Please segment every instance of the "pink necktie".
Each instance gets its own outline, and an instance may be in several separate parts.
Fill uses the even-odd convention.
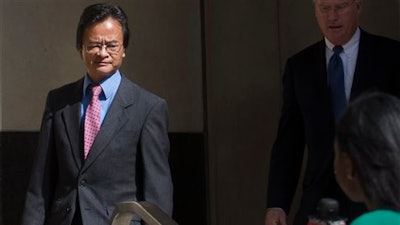
[[[100,130],[100,103],[99,96],[102,90],[101,86],[99,85],[92,85],[91,88],[92,94],[92,98],[87,108],[85,116],[84,129],[84,158],[86,159],[89,153],[91,147],[99,130]]]

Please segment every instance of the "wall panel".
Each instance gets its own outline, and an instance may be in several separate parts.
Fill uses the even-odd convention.
[[[277,13],[277,6],[275,1],[255,0],[232,0],[228,2],[221,0],[206,1],[205,22],[206,60],[208,134],[209,145],[211,221],[211,225],[246,224],[262,224],[265,202],[266,180],[266,172],[268,148],[273,140],[279,106],[279,57]]]

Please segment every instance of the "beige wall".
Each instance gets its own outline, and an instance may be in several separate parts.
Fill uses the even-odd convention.
[[[131,60],[123,65],[123,69],[127,71],[132,71],[132,79],[148,89],[167,99],[169,105],[170,121],[170,130],[176,132],[203,132],[203,110],[201,38],[200,29],[201,24],[200,19],[199,0],[170,0],[166,1],[154,0],[126,0],[121,5],[127,9],[128,15],[132,15],[130,22],[132,26],[133,34],[132,45],[128,53]]]
[[[66,2],[60,1],[55,4],[50,1],[3,1],[3,14],[4,18],[2,35],[3,39],[3,48],[2,87],[3,91],[2,108],[2,130],[38,130],[46,95],[49,90],[67,82],[78,79],[84,71],[78,55],[74,48],[74,32],[76,27],[71,24],[76,24],[79,13]]]
[[[1,80],[3,95],[1,104],[2,120],[1,130],[38,130],[45,100],[48,91],[61,85],[84,76],[85,70],[75,49],[75,31],[79,17],[84,7],[93,1],[29,0],[22,1],[8,0],[2,0],[4,8],[1,13],[4,18],[2,35],[3,55],[1,71],[3,75]],[[132,36],[131,42],[121,71],[142,86],[167,99],[170,112],[170,131],[180,131],[201,132],[203,128],[201,55],[199,2],[182,0],[165,1],[149,0],[119,1],[128,15]]]
[[[361,26],[368,31],[371,32],[382,35],[399,40],[400,38],[400,0],[384,0],[386,1],[363,0],[364,6],[361,19]]]

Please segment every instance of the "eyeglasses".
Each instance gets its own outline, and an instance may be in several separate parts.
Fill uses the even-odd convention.
[[[333,6],[320,5],[318,8],[320,13],[322,14],[326,14],[333,10],[336,13],[341,14],[345,12],[355,1],[355,0],[350,1],[352,2],[347,2]]]
[[[86,45],[84,45],[86,52],[90,54],[96,54],[102,51],[105,46],[105,50],[110,54],[117,54],[120,50],[122,46],[123,45],[121,45],[117,43],[111,42],[109,43],[104,44],[98,43],[90,43]]]

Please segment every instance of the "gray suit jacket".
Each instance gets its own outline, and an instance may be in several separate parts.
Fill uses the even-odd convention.
[[[51,91],[48,95],[42,123],[38,146],[34,161],[30,183],[28,187],[22,221],[22,225],[70,225],[76,210],[80,208],[83,224],[88,225],[109,225],[112,214],[117,204],[122,201],[141,200],[152,202],[170,215],[172,211],[172,184],[168,160],[169,153],[168,122],[167,104],[164,100],[146,91],[123,77],[120,86],[105,118],[87,159],[83,160],[83,146],[80,117],[83,79]]]

